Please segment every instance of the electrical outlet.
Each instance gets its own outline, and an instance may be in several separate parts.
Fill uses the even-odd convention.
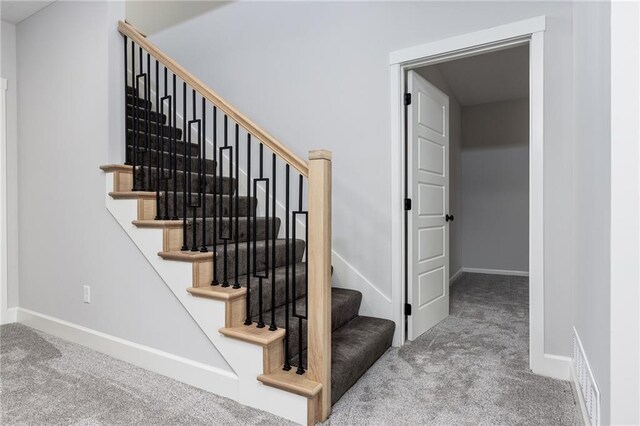
[[[84,286],[83,289],[83,297],[84,303],[90,303],[90,287],[88,286]]]

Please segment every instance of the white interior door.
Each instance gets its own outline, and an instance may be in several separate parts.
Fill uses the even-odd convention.
[[[448,213],[449,203],[449,101],[448,97],[413,71],[408,73],[408,91],[411,95],[411,103],[407,110],[408,163],[407,167],[409,182],[408,191],[413,204],[408,216],[408,265],[409,271],[408,300],[411,305],[411,314],[408,318],[408,339],[414,340],[449,315],[449,233],[445,217]]]

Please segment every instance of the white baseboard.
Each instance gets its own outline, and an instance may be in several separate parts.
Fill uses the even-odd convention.
[[[530,272],[526,271],[510,270],[492,269],[476,268],[462,267],[456,275],[461,272],[475,273],[482,274],[502,275],[519,276],[524,276],[528,277]]]
[[[449,278],[449,285],[450,285],[464,272],[463,269],[464,268],[460,268],[454,275]]]
[[[14,307],[15,308],[10,308],[3,312],[2,318],[0,320],[0,325],[15,323],[17,320],[17,316],[18,308]]]
[[[234,373],[168,353],[62,320],[22,308],[15,308],[17,312],[17,322],[55,336],[89,348],[140,367],[221,396],[236,399],[238,392],[238,378]]]
[[[569,381],[571,378],[570,368],[571,370],[571,359],[570,357],[544,353],[542,357],[535,359],[531,366],[533,373],[544,376],[560,380]]]
[[[574,395],[577,400],[576,402],[579,406],[582,417],[583,423],[586,426],[591,426],[591,424],[583,396],[580,390],[580,386],[577,373],[574,362],[571,361],[570,370],[571,382]]]

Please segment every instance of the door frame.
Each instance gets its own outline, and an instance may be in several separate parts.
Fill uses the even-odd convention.
[[[401,346],[406,340],[404,308],[405,294],[405,262],[407,255],[405,248],[404,180],[405,172],[405,118],[404,95],[408,70],[423,66],[486,53],[525,44],[529,45],[530,88],[529,193],[529,314],[530,339],[529,365],[534,373],[565,379],[569,378],[569,363],[562,357],[544,354],[544,219],[543,200],[544,166],[543,162],[544,134],[544,32],[546,28],[546,16],[541,16],[396,51],[390,54],[391,136],[391,198],[392,238],[391,250],[392,256],[392,314],[398,331],[394,337],[394,345]]]
[[[7,137],[6,102],[7,80],[4,78],[0,78],[0,324],[3,324],[16,321],[9,315],[8,298],[8,264],[7,241],[7,171]]]

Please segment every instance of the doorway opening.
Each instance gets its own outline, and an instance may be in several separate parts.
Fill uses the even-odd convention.
[[[529,45],[525,44],[407,70],[405,162],[405,196],[413,206],[406,210],[406,297],[412,313],[406,317],[407,340],[415,340],[451,314],[455,316],[481,315],[491,309],[505,325],[512,320],[528,318],[528,291],[527,280],[529,265],[528,240],[529,222]],[[521,340],[528,335],[526,322],[522,324]],[[503,310],[510,307],[513,318]]]
[[[546,17],[537,17],[475,32],[461,35],[399,50],[390,54],[391,110],[392,114],[391,169],[392,275],[394,284],[392,292],[393,316],[398,326],[394,344],[402,346],[407,339],[407,330],[403,326],[409,310],[414,308],[406,305],[407,287],[408,242],[405,224],[409,218],[405,208],[407,204],[405,186],[405,136],[407,132],[405,97],[409,72],[418,68],[520,46],[527,45],[529,50],[529,243],[529,278],[528,282],[529,326],[529,367],[534,373],[564,379],[569,376],[569,361],[563,357],[545,354],[544,347],[545,328],[544,305],[544,211],[543,207],[544,183],[544,33],[546,26]]]

